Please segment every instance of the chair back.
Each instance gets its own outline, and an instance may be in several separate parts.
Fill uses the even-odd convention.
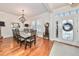
[[[14,38],[17,39],[18,39],[18,37],[20,34],[19,29],[12,29]]]

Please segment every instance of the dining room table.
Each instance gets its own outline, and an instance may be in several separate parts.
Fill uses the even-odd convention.
[[[31,38],[33,38],[36,44],[36,34],[31,32],[32,31],[28,32],[20,31],[19,39],[20,38],[21,38],[20,41],[20,45],[22,45],[22,42],[25,42],[25,45],[28,45],[26,44],[28,40],[29,42],[33,39]],[[30,44],[31,44],[32,43],[30,43]]]

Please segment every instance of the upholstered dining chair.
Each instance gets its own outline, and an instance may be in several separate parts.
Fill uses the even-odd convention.
[[[21,36],[22,32],[21,34],[19,30],[20,35],[19,33],[19,36],[17,33],[18,39],[18,41],[20,45],[21,48],[22,44],[23,46],[25,42],[25,38]]]
[[[19,29],[12,29],[13,33],[13,38],[18,42],[16,43],[20,43],[17,41],[19,40],[18,36],[20,33],[19,34]]]
[[[36,42],[36,30],[31,30],[31,35],[27,40],[26,38],[25,45],[25,50],[27,47],[28,46],[31,48],[33,42],[35,46]]]
[[[20,35],[20,33],[19,29],[15,29],[15,37],[18,44],[20,44],[20,48],[22,45],[23,43],[24,45],[24,37],[23,39]]]

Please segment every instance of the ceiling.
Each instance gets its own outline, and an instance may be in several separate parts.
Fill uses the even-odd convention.
[[[24,11],[25,16],[27,16],[27,18],[35,16],[45,12],[53,11],[53,9],[59,8],[65,6],[70,5],[66,3],[0,3],[0,11],[6,12],[9,13],[20,16],[22,12],[23,9]]]
[[[43,5],[46,5],[48,9],[50,10],[48,11],[53,11],[55,9],[60,8],[64,6],[71,5],[67,3],[48,3],[47,5],[45,4]]]

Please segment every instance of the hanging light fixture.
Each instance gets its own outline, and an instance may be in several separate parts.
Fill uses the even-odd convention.
[[[24,10],[22,10],[22,14],[20,18],[19,19],[21,23],[24,23],[26,20],[24,16]]]

